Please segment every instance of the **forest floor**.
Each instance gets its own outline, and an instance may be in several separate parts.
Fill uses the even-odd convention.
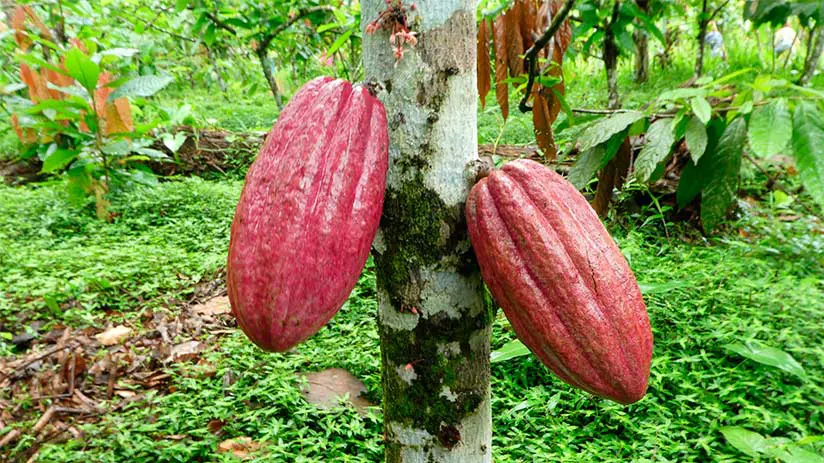
[[[0,189],[0,461],[107,462],[256,461],[264,462],[383,461],[381,397],[374,269],[370,261],[344,308],[321,332],[285,354],[264,353],[249,343],[230,317],[223,279],[230,224],[242,184],[242,170],[199,177],[172,177],[152,187],[138,187],[112,195],[113,224],[97,221],[92,203],[70,203],[60,180]],[[641,284],[652,320],[655,348],[648,396],[626,408],[576,390],[559,381],[531,355],[492,364],[494,456],[496,462],[553,461],[583,462],[612,461],[744,462],[753,460],[730,442],[730,427],[745,428],[772,438],[759,444],[761,453],[799,441],[806,452],[824,453],[824,240],[821,213],[803,193],[796,196],[765,190],[767,179],[748,166],[736,216],[709,238],[688,222],[676,222],[667,203],[636,203],[637,191],[622,195],[622,207],[606,221]],[[187,99],[215,120],[207,124],[246,133],[270,125],[275,108],[216,103],[205,94]],[[533,139],[528,117],[517,115],[504,124],[493,104],[480,112],[479,143],[527,144]],[[494,322],[493,349],[499,349],[515,338],[500,310]],[[637,105],[667,82],[638,87],[627,99]],[[601,104],[585,88],[571,89],[581,106]],[[781,178],[795,188],[796,177]]]

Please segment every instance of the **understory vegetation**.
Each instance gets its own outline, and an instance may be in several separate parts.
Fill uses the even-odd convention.
[[[210,13],[208,1],[181,2],[180,20],[167,7],[152,28],[142,2],[124,1],[137,18],[123,32],[116,16],[100,15],[102,27],[118,32],[97,40],[102,48],[119,50],[118,67],[98,56],[115,74],[163,76],[165,86],[127,96],[148,157],[133,156],[127,149],[112,156],[81,124],[94,103],[77,113],[74,152],[33,182],[0,186],[0,460],[14,462],[261,462],[382,462],[384,451],[375,267],[370,258],[356,287],[338,314],[318,333],[285,354],[266,353],[254,346],[236,326],[226,299],[225,270],[231,224],[252,150],[220,152],[232,169],[211,169],[203,175],[154,175],[145,168],[123,169],[123,183],[109,185],[108,155],[127,163],[145,163],[163,149],[164,165],[172,165],[182,145],[174,130],[219,131],[226,141],[269,131],[285,101],[304,81],[321,74],[358,78],[360,8],[343,8],[327,19],[323,2],[301,1],[319,9],[256,57],[237,19],[235,33],[192,15]],[[613,205],[603,219],[639,281],[652,323],[654,350],[649,390],[642,401],[625,407],[567,386],[522,347],[500,308],[495,315],[492,344],[493,459],[497,462],[750,462],[824,463],[824,252],[824,170],[813,181],[803,180],[787,141],[767,155],[751,157],[739,148],[742,163],[733,174],[730,211],[711,232],[701,227],[699,201],[678,205],[675,180],[666,176],[643,182],[630,179],[611,195]],[[770,61],[771,30],[757,30],[758,46],[734,26],[744,2],[735,2],[719,13],[725,32],[727,60],[707,55],[703,72],[707,82],[732,76],[706,97],[714,104],[706,118],[729,121],[717,105],[734,103],[727,87],[750,90],[750,109],[768,106],[751,95],[771,94],[783,104],[805,98],[824,109],[824,73],[815,74],[802,94],[794,84],[805,57],[800,53]],[[577,35],[564,59],[565,105],[552,126],[559,156],[551,164],[566,175],[581,155],[577,150],[581,132],[609,105],[603,61],[584,52]],[[694,10],[683,18],[667,13],[681,33],[663,68],[653,51],[648,82],[635,83],[632,58],[624,52],[616,70],[623,109],[645,112],[652,128],[656,100],[664,93],[696,90],[681,86],[694,76]],[[516,110],[524,84],[513,78],[508,119],[491,93],[478,113],[478,145],[513,147],[539,158],[532,114]],[[343,369],[361,382],[333,407],[308,399],[306,373]],[[44,143],[20,144],[9,117],[0,117],[0,168],[23,158],[45,161],[57,151]],[[96,149],[107,174],[88,174],[103,187],[71,195],[72,167]],[[29,115],[33,103],[22,97],[15,61],[0,55],[0,94]],[[669,142],[657,163],[668,165],[684,134]],[[617,133],[629,145],[647,136],[624,125]],[[14,48],[11,31],[0,30],[0,52]],[[663,119],[693,114],[682,100]],[[67,396],[84,404],[85,409],[55,408]],[[270,83],[261,69],[287,62]],[[592,200],[595,167],[581,191]],[[76,18],[98,6],[75,1]],[[127,334],[110,342],[105,335],[119,329]],[[339,47],[333,64],[324,64],[332,47]],[[94,100],[96,79],[82,96]],[[767,90],[754,90],[758,74]],[[682,148],[681,167],[692,161]],[[39,121],[58,132],[66,127]]]

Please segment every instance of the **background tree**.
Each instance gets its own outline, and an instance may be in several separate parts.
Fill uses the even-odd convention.
[[[365,36],[363,57],[366,76],[382,89],[379,94],[386,106],[390,129],[390,165],[383,217],[374,248],[379,303],[378,324],[381,341],[383,399],[386,461],[489,462],[491,455],[490,367],[489,363],[491,308],[485,304],[483,285],[468,240],[463,205],[475,177],[477,163],[475,2],[471,0],[421,0],[413,6],[396,1],[366,0],[362,3],[365,30],[389,7],[392,13],[374,34]],[[417,34],[417,45],[399,52],[388,43],[396,25]]]

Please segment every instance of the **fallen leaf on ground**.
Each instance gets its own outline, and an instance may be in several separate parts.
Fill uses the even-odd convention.
[[[227,296],[221,296],[223,297],[218,297],[205,301],[204,303],[193,306],[191,311],[202,316],[214,316],[223,314],[227,314],[231,312],[231,307]]]
[[[119,325],[96,335],[95,336],[96,340],[105,346],[109,346],[122,343],[131,333],[131,329],[123,325]]]
[[[308,402],[314,404],[320,408],[327,409],[337,407],[340,399],[348,396],[347,402],[355,407],[359,413],[366,414],[366,408],[374,405],[359,395],[367,390],[363,383],[345,369],[333,368],[318,372],[297,374],[306,378],[307,384],[302,387],[302,393]]]
[[[253,452],[260,448],[260,444],[247,437],[237,437],[239,438],[228,439],[218,444],[218,453],[225,453],[230,452],[235,456],[239,458],[247,458],[250,452]]]
[[[198,357],[206,348],[205,344],[195,340],[191,340],[175,345],[172,349],[168,360],[178,362],[190,361]]]

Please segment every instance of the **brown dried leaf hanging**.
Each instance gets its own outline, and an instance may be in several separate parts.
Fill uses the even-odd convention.
[[[486,97],[491,88],[491,68],[489,44],[489,28],[487,20],[483,19],[479,25],[477,40],[477,84],[481,105],[485,109]]]
[[[506,46],[507,64],[510,76],[515,77],[521,75],[524,71],[524,66],[523,53],[524,55],[523,41],[521,37],[520,20],[520,10],[519,3],[515,3],[512,9],[504,14],[504,21],[506,40]]]

